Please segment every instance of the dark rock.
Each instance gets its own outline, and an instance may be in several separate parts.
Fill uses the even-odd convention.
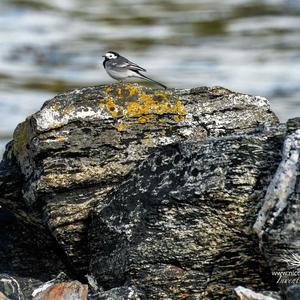
[[[38,273],[38,278],[43,281],[49,280],[52,277],[56,276],[58,271],[66,271],[66,268],[56,250],[58,248],[54,240],[40,222],[31,215],[19,210],[14,212],[15,213],[3,207],[0,210],[0,255],[1,267],[0,272],[23,277],[35,277]]]
[[[43,283],[39,280],[32,277],[27,277],[11,276],[7,274],[0,274],[0,292],[4,295],[11,300],[27,300],[32,298],[31,295],[33,290],[37,287]]]
[[[61,256],[57,252],[57,246],[54,240],[40,222],[30,214],[18,209],[13,212],[3,207],[0,210],[0,289],[1,292],[12,300],[23,300],[31,299],[30,297],[33,289],[40,285],[44,281],[48,280],[56,276],[60,270],[64,270],[68,271],[66,267],[62,262]],[[15,206],[9,204],[7,199],[0,199],[11,208]]]
[[[294,132],[295,130],[300,129],[300,117],[296,118],[290,119],[287,121],[287,133],[289,134]]]
[[[93,295],[94,296],[89,297],[89,300],[139,300],[146,299],[146,296],[142,293],[137,290],[133,287],[117,287],[119,288],[114,288],[107,291],[98,293]]]
[[[240,284],[256,289],[275,289],[276,285],[259,250],[257,241],[252,234],[252,227],[269,183],[281,159],[280,151],[286,132],[286,126],[278,124],[278,119],[270,110],[268,101],[264,98],[235,93],[223,88],[203,88],[161,91],[128,84],[117,84],[112,86],[89,87],[59,95],[44,104],[41,110],[29,117],[16,128],[13,140],[8,146],[0,167],[0,203],[3,207],[0,231],[2,237],[0,251],[1,269],[10,276],[32,278],[45,282],[51,279],[62,270],[72,279],[86,280],[84,275],[93,274],[100,290],[91,292],[105,299],[111,297],[130,297],[156,299],[176,298],[187,299],[229,299],[234,297],[233,288]],[[291,129],[299,125],[294,121],[287,126]],[[10,253],[5,249],[17,249]]]
[[[105,207],[99,205],[94,216],[89,239],[92,253],[91,271],[99,282],[106,288],[131,283],[145,292],[149,299],[158,299],[190,297],[194,299],[229,297],[233,287],[242,283],[255,288],[270,288],[273,283],[263,279],[264,270],[260,269],[261,258],[251,234],[251,227],[255,220],[257,208],[264,194],[263,188],[268,182],[268,178],[275,170],[280,158],[279,150],[284,132],[275,127],[258,133],[228,136],[204,141],[176,143],[155,152],[114,192],[108,195],[109,202]]]
[[[277,124],[277,118],[269,109],[269,104],[265,98],[238,94],[222,88],[200,88],[189,90],[158,91],[127,84],[119,85],[85,88],[60,95],[45,103],[41,110],[19,125],[14,134],[14,139],[5,156],[4,164],[8,164],[10,157],[15,157],[23,178],[22,185],[22,199],[35,213],[43,224],[47,226],[76,269],[82,276],[88,272],[89,254],[87,246],[87,226],[91,209],[98,205],[103,205],[106,194],[124,180],[149,153],[159,146],[185,140],[203,139],[210,136],[218,137],[228,134],[254,130],[258,124]],[[5,191],[7,195],[12,191]]]
[[[300,285],[298,284],[294,284],[296,285],[292,285],[288,287],[286,294],[286,300],[299,300],[300,298]]]
[[[282,159],[268,188],[261,208],[258,214],[254,229],[258,236],[260,241],[260,248],[266,259],[274,277],[284,293],[288,286],[295,283],[299,283],[299,273],[300,259],[300,250],[299,246],[300,236],[300,145],[300,129],[297,129],[286,137],[282,152]]]

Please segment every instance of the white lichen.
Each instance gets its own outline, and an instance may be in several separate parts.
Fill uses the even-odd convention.
[[[81,107],[71,107],[67,109],[60,108],[54,107],[50,107],[42,109],[41,111],[34,116],[36,121],[37,126],[37,130],[41,132],[48,130],[52,128],[57,128],[67,124],[72,121],[86,118],[95,119],[108,119],[112,117],[105,111],[105,109],[100,107],[96,110],[90,107]]]
[[[240,286],[239,286],[234,289],[237,295],[239,300],[277,300],[274,297],[265,295],[264,294],[255,292],[250,289]]]
[[[40,293],[44,291],[53,285],[54,285],[55,281],[55,279],[51,280],[47,282],[46,282],[37,288],[32,292],[32,297],[34,297]]]

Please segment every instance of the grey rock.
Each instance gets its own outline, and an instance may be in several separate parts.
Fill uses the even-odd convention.
[[[135,288],[130,286],[126,287],[126,286],[122,287],[117,287],[104,292],[100,292],[93,295],[89,297],[89,300],[139,300],[146,299],[146,296]]]
[[[18,201],[29,206],[40,222],[48,228],[74,268],[82,277],[88,273],[89,257],[87,231],[91,209],[96,206],[105,204],[104,199],[109,191],[116,187],[148,156],[149,152],[158,147],[180,141],[188,141],[254,130],[259,125],[274,124],[278,122],[277,118],[270,110],[268,101],[264,98],[238,94],[222,88],[198,88],[190,90],[176,90],[160,91],[129,84],[83,88],[59,95],[44,104],[41,110],[31,116],[17,127],[13,140],[5,155],[3,167],[13,163],[20,182],[17,186],[7,185],[11,177],[7,167],[3,168],[0,184],[0,196],[6,199],[11,199],[11,193],[19,194]]]
[[[255,220],[256,212],[271,174],[275,171],[280,159],[280,149],[284,132],[277,126],[255,133],[214,138],[193,142],[175,143],[155,152],[116,190],[108,195],[107,206],[99,205],[95,210],[89,238],[92,257],[90,270],[100,284],[107,288],[129,283],[133,284],[147,295],[148,299],[163,299],[189,297],[193,299],[219,299],[223,297],[230,299],[233,287],[242,282],[253,288],[272,288],[272,281],[264,277],[268,272],[261,266],[262,257],[259,255],[257,245],[252,238],[251,228]]]
[[[300,285],[298,284],[294,284],[296,285],[290,285],[287,290],[286,295],[286,300],[296,300],[300,299]]]
[[[7,237],[0,246],[1,269],[13,276],[32,276],[44,283],[63,270],[72,278],[86,281],[85,275],[90,273],[95,280],[90,293],[106,299],[120,297],[134,299],[234,299],[234,286],[243,285],[257,290],[276,289],[276,282],[265,260],[265,252],[261,253],[252,229],[269,184],[281,160],[281,150],[286,133],[293,134],[298,123],[279,124],[266,99],[232,92],[221,87],[161,91],[129,84],[117,84],[110,86],[89,87],[61,94],[46,102],[41,109],[18,126],[0,165],[0,203],[3,207],[1,223],[9,221],[4,230],[0,229],[0,234]],[[265,230],[268,218],[268,212],[259,230]],[[29,271],[30,263],[39,267]],[[10,255],[7,248],[18,249]],[[25,256],[25,264],[20,262]]]
[[[273,293],[267,292],[255,292],[250,289],[240,286],[234,289],[237,295],[239,300],[279,300],[283,299],[277,294],[279,293],[271,292]]]
[[[254,226],[254,230],[258,235],[260,242],[260,248],[265,257],[272,272],[283,292],[285,291],[288,286],[294,283],[299,283],[299,277],[300,257],[300,182],[299,178],[300,170],[300,118],[288,121],[288,134],[285,140],[282,152],[282,159],[269,186]]]
[[[26,300],[31,299],[31,293],[33,289],[34,289],[42,283],[40,280],[30,277],[11,276],[7,274],[0,274],[0,292],[9,299],[12,300]]]

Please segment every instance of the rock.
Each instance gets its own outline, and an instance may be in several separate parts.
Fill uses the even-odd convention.
[[[4,231],[0,226],[0,235],[6,237],[0,250],[1,264],[6,272],[15,277],[20,276],[20,280],[33,277],[44,283],[52,279],[62,270],[71,278],[86,282],[85,274],[90,274],[99,290],[95,291],[92,285],[90,293],[106,299],[121,297],[157,299],[208,299],[235,298],[233,288],[241,284],[256,290],[277,288],[253,235],[252,228],[268,185],[281,159],[280,151],[286,134],[287,126],[279,123],[277,118],[270,110],[268,101],[264,98],[235,93],[221,87],[161,91],[129,84],[117,84],[110,86],[91,87],[76,90],[59,95],[45,103],[41,110],[29,117],[17,127],[13,140],[7,147],[0,169],[0,203],[3,207],[1,223],[6,225]],[[298,122],[290,122],[289,129],[294,128]],[[16,264],[4,263],[13,260]],[[38,268],[29,268],[30,263]],[[5,251],[16,248],[16,252]]]
[[[35,216],[29,213],[27,209],[21,210],[17,202],[13,202],[12,199],[1,198],[2,203],[12,210],[9,210],[3,207],[0,208],[0,284],[0,289],[10,300],[26,300],[30,298],[33,289],[42,284],[42,282],[50,279],[56,276],[58,272],[64,270],[69,273],[72,269],[67,268],[62,261],[64,255],[59,255],[58,247],[53,238]]]
[[[282,159],[269,186],[256,221],[254,225],[254,229],[258,236],[260,241],[260,248],[266,259],[271,270],[283,292],[285,291],[288,286],[295,283],[299,283],[299,273],[300,259],[300,184],[299,178],[300,170],[300,118],[288,121],[288,135],[285,140],[282,152]]]
[[[107,193],[119,185],[154,148],[179,141],[189,141],[254,130],[259,124],[274,124],[278,122],[277,117],[270,111],[268,101],[264,98],[238,94],[222,88],[200,88],[189,90],[174,90],[166,91],[154,90],[134,85],[118,85],[85,88],[59,95],[44,104],[41,110],[19,125],[14,134],[14,140],[5,155],[4,165],[10,164],[11,156],[15,159],[23,178],[20,185],[4,191],[2,197],[10,199],[10,192],[22,194],[22,202],[29,206],[49,230],[81,277],[88,273],[89,257],[87,234],[87,228],[91,209],[98,205],[104,205]],[[7,183],[9,175],[5,168],[3,178]],[[3,183],[0,189],[8,185]]]
[[[31,294],[31,295],[34,299],[36,296],[39,296],[44,293],[44,291],[48,289],[54,285],[57,284],[68,282],[69,280],[68,276],[63,272],[60,272],[57,277],[46,282],[40,285],[36,288],[35,288]]]
[[[72,282],[57,283],[49,287],[45,290],[41,292],[36,296],[32,299],[35,300],[85,300],[87,299],[88,291],[88,286],[86,285],[82,285],[80,282],[76,281],[70,281]]]
[[[146,299],[146,297],[144,294],[132,287],[127,287],[123,286],[125,287],[120,287],[111,289],[107,291],[98,293],[93,295],[94,296],[89,297],[89,300],[139,300]]]
[[[267,293],[263,294],[264,293],[259,293],[255,292],[250,289],[240,286],[234,289],[237,295],[239,300],[278,300],[283,299],[276,293],[270,293],[272,294]]]
[[[33,289],[37,286],[41,284],[41,281],[31,277],[27,277],[12,276],[5,274],[0,274],[0,292],[4,295],[11,300],[24,300],[31,299],[31,293]],[[1,263],[2,265],[2,260]]]
[[[300,117],[296,118],[290,119],[287,121],[287,133],[289,134],[294,132],[295,130],[300,129]]]
[[[300,298],[300,284],[295,284],[291,285],[287,288],[286,295],[286,300],[299,300]]]
[[[153,153],[141,164],[139,168],[113,192],[108,195],[109,201],[105,207],[100,204],[95,210],[89,238],[92,257],[90,266],[92,274],[105,289],[129,283],[144,291],[149,299],[163,299],[188,297],[196,299],[229,297],[234,286],[242,282],[254,288],[271,288],[272,282],[263,279],[265,271],[259,268],[261,259],[252,236],[251,228],[254,222],[257,208],[264,194],[263,188],[268,183],[268,179],[275,170],[280,158],[279,150],[284,132],[277,127],[260,132],[222,137],[193,142],[175,143]]]
[[[26,211],[16,210],[13,212],[3,207],[0,210],[0,234],[1,238],[0,251],[0,257],[1,265],[0,272],[26,278],[35,277],[38,273],[38,278],[43,281],[48,280],[56,276],[58,271],[68,271],[62,260],[64,255],[59,255],[57,246],[54,240],[37,218],[33,216]],[[1,199],[8,207],[13,208],[13,205],[10,206],[9,200],[5,199]]]
[[[1,291],[0,293],[0,300],[11,300],[5,296]]]

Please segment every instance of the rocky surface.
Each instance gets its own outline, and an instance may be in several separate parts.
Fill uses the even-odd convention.
[[[269,176],[276,170],[275,162],[280,160],[279,150],[282,135],[277,126],[274,131],[271,129],[241,136],[237,135],[208,139],[202,142],[189,142],[173,144],[155,152],[115,191],[108,195],[109,202],[105,207],[98,205],[94,215],[89,238],[91,246],[91,271],[100,282],[107,288],[130,283],[145,290],[149,299],[165,299],[173,295],[177,299],[188,297],[199,299],[217,297],[221,298],[225,293],[230,294],[233,286],[243,283],[259,288],[269,284],[263,280],[264,270],[260,269],[260,255],[256,251],[256,245],[251,236],[251,227],[254,222],[259,202],[263,195],[263,189]]]
[[[33,277],[41,283],[53,278],[62,270],[70,277],[87,283],[86,274],[95,279],[95,284],[90,284],[90,299],[208,299],[234,298],[234,287],[241,285],[256,289],[276,289],[276,280],[272,279],[261,240],[261,252],[252,228],[269,184],[281,160],[281,150],[286,134],[287,125],[280,125],[277,118],[270,110],[268,101],[264,98],[235,93],[223,88],[198,88],[190,90],[156,90],[129,84],[118,84],[110,86],[90,87],[61,94],[46,102],[41,109],[19,125],[0,165],[0,202],[3,207],[0,216],[0,232],[2,239],[0,250],[1,263],[0,272],[29,281]],[[288,126],[290,135],[296,134],[297,121],[291,121]],[[259,221],[260,227],[255,231],[264,230],[266,221]]]
[[[235,291],[239,300],[278,300],[283,299],[277,294],[279,293],[269,292],[259,293],[255,292],[250,289],[242,287],[243,286],[237,286],[239,287],[235,288]]]
[[[1,291],[0,293],[0,300],[9,300],[9,298],[7,298]]]
[[[72,282],[68,282],[56,283],[38,293],[36,296],[34,296],[33,300],[85,300],[87,299],[88,291],[88,286],[84,285],[77,281],[70,281]]]
[[[274,274],[281,289],[285,291],[289,285],[296,283],[300,283],[299,273],[300,261],[300,118],[290,120],[287,125],[288,134],[285,140],[282,152],[282,160],[269,186],[254,226],[254,230],[258,235],[260,243],[260,247],[268,263]],[[293,292],[290,290],[289,295],[291,296]],[[300,294],[298,290],[294,292]]]

